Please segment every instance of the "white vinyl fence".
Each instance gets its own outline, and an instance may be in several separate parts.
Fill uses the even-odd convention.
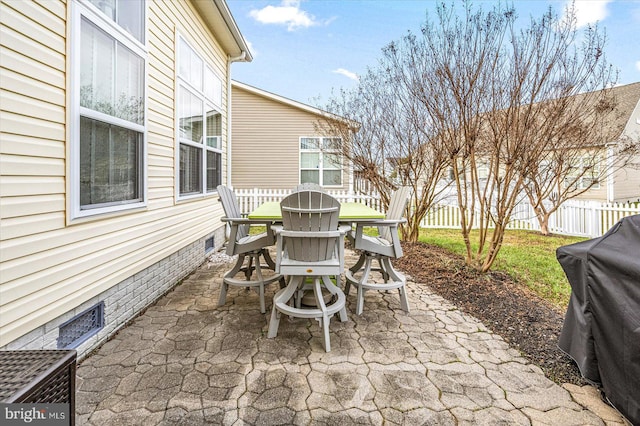
[[[233,189],[238,199],[240,209],[242,213],[248,213],[254,210],[264,202],[275,201],[279,202],[293,191],[289,189],[266,189],[253,188],[249,189]],[[384,211],[379,197],[375,197],[370,195],[362,194],[349,193],[349,191],[337,191],[327,190],[326,192],[340,202],[357,202],[365,204],[379,211]]]
[[[623,217],[632,215],[640,214],[640,203],[603,203],[592,201],[569,200],[562,205],[558,211],[551,215],[549,225],[550,232],[557,234],[590,237],[598,237],[605,233]],[[460,213],[454,199],[438,203],[429,212],[420,226],[427,228],[458,228],[460,224]],[[287,189],[279,190],[255,188],[251,189],[235,189],[242,213],[249,213],[263,203],[269,201],[280,201],[292,192]],[[527,230],[539,230],[539,223],[532,208],[528,202],[522,201],[515,207],[508,229]],[[341,202],[359,202],[370,206],[383,212],[380,196],[365,194],[356,194],[345,191],[330,191],[326,191]]]
[[[622,218],[626,216],[640,214],[640,203],[603,203],[592,201],[568,200],[557,211],[550,216],[549,223],[549,231],[556,234],[590,237],[598,237],[605,233]],[[460,212],[456,204],[446,202],[437,204],[432,208],[424,219],[421,225],[426,228],[456,228],[460,226]],[[521,230],[540,230],[540,226],[532,207],[527,201],[521,201],[515,208],[507,228]]]

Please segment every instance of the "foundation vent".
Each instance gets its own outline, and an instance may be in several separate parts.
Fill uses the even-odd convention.
[[[58,349],[71,349],[75,348],[95,334],[104,327],[104,302],[100,303],[77,315],[73,318],[61,325],[59,329],[59,336],[57,342]]]

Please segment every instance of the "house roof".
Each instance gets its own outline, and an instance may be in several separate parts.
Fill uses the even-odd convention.
[[[331,115],[330,113],[306,104],[272,93],[232,79],[232,86],[265,98],[314,114],[324,116]]]
[[[238,27],[231,13],[225,0],[190,0],[204,20],[209,29],[216,35],[223,48],[229,56],[248,62],[252,61],[253,58],[247,44]]]
[[[235,80],[231,80],[232,87],[237,88],[267,99],[304,111],[311,113],[329,120],[334,120],[347,123],[354,128],[359,127],[359,124],[353,121],[340,116],[312,106],[275,94]]]
[[[614,141],[620,138],[634,110],[640,103],[640,82],[636,82],[629,84],[615,87],[610,90],[610,95],[614,97],[617,102],[610,120],[607,124],[607,128],[604,129],[607,136],[606,140]]]

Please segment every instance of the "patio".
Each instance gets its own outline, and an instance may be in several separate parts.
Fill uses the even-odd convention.
[[[545,378],[541,370],[528,362],[475,319],[463,314],[447,301],[431,293],[426,286],[408,280],[407,289],[412,310],[408,315],[400,309],[398,295],[368,292],[363,316],[354,316],[355,298],[353,291],[347,301],[349,320],[343,324],[335,318],[331,323],[332,351],[326,354],[322,346],[322,332],[315,321],[282,318],[277,339],[266,339],[268,314],[260,314],[257,293],[235,288],[228,292],[226,305],[216,307],[223,273],[231,266],[225,256],[216,255],[213,262],[206,263],[77,367],[77,424],[103,425],[178,424],[438,424],[527,424],[582,425],[623,424],[621,417],[597,398],[594,388],[570,386],[569,391]],[[267,287],[268,310],[277,284]],[[355,253],[347,249],[347,266],[356,261]]]

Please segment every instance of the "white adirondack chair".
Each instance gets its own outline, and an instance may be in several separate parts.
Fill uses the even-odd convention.
[[[330,352],[329,322],[332,316],[338,311],[342,322],[346,321],[345,295],[340,287],[340,277],[344,267],[344,237],[349,228],[338,227],[340,203],[329,195],[320,191],[305,190],[291,194],[281,202],[283,226],[274,226],[277,240],[276,272],[289,276],[288,286],[275,294],[269,327],[268,338],[276,338],[281,314],[301,318],[313,318],[319,321],[323,331],[325,351]],[[313,291],[316,306],[305,307],[300,304],[300,294],[304,291]],[[329,302],[325,302],[323,288],[332,296]],[[330,279],[335,276],[335,285]]]
[[[344,293],[348,296],[351,284],[356,285],[357,292],[356,314],[361,315],[363,310],[365,291],[370,289],[379,290],[385,290],[398,289],[402,308],[406,313],[410,311],[405,288],[407,279],[392,267],[391,259],[400,258],[403,254],[398,233],[398,226],[406,221],[403,216],[410,194],[410,187],[401,187],[394,192],[391,198],[385,219],[371,222],[358,222],[355,232],[351,232],[348,236],[354,248],[363,251],[357,263],[345,272],[346,284]],[[371,271],[379,271],[385,283],[377,283],[369,280]],[[377,226],[379,235],[374,237],[363,234],[364,227]],[[372,261],[377,260],[380,268],[373,268]]]
[[[272,221],[251,220],[242,216],[240,211],[235,193],[225,185],[219,185],[217,190],[226,215],[221,220],[230,224],[230,234],[226,253],[231,256],[238,255],[238,259],[233,268],[224,275],[219,298],[219,306],[225,305],[229,285],[240,287],[257,288],[259,295],[261,313],[266,313],[264,290],[265,285],[279,280],[284,287],[284,279],[281,274],[274,274],[266,278],[262,274],[262,269],[268,269],[275,270],[275,264],[269,254],[267,247],[275,245],[275,237],[271,228]],[[249,235],[250,224],[258,224],[266,226],[266,232],[256,235]],[[244,279],[234,278],[240,272],[244,272]],[[261,262],[261,257],[265,259],[266,265]],[[255,271],[255,279],[250,279]]]

